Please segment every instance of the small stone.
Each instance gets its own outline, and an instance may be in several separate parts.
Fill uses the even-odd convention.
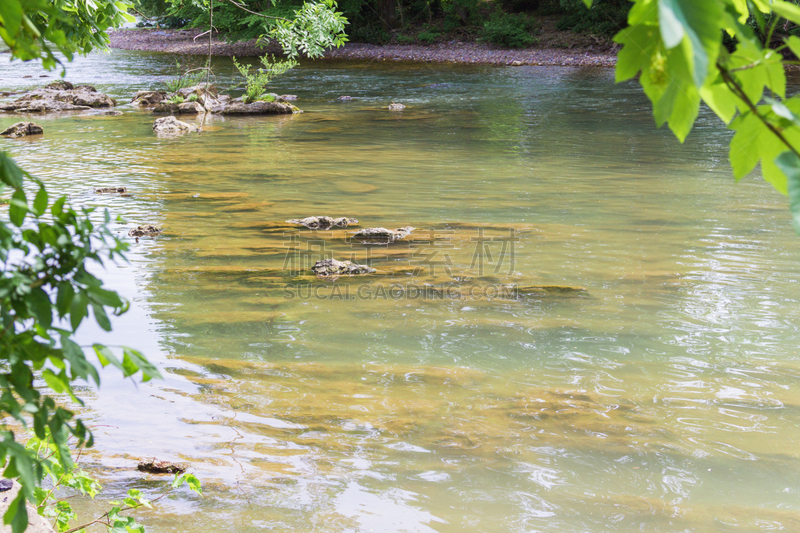
[[[157,236],[163,232],[163,229],[154,225],[145,225],[143,226],[139,226],[129,231],[127,235],[134,237],[152,236],[153,237]]]
[[[377,228],[367,228],[359,231],[354,234],[353,239],[354,239],[366,244],[389,244],[403,239],[411,234],[416,228],[408,226],[392,230],[381,227]]]
[[[139,471],[155,474],[173,474],[184,473],[187,469],[187,465],[169,462],[167,461],[157,461],[154,457],[153,459],[140,461],[137,467]]]
[[[359,221],[357,219],[344,217],[336,218],[325,216],[319,217],[309,217],[302,219],[297,219],[287,220],[286,222],[290,224],[296,224],[304,226],[309,229],[316,230],[327,230],[336,227],[345,228],[352,225],[358,225]]]
[[[515,60],[515,61],[510,62],[511,66],[522,66],[525,64],[521,61]]]
[[[114,187],[95,188],[93,193],[100,194],[127,194],[127,187],[118,186]]]
[[[292,95],[286,94],[288,95],[283,95],[279,96],[279,100],[286,101],[294,101],[298,99],[298,95]]]
[[[365,265],[360,265],[347,261],[340,261],[333,259],[326,259],[321,261],[317,261],[311,270],[317,275],[323,277],[343,275],[356,275],[361,274],[374,273],[376,270]]]
[[[43,134],[43,128],[40,126],[32,122],[20,122],[14,124],[5,130],[0,132],[0,136],[5,136],[15,138],[31,135],[36,135]]]
[[[391,111],[400,111],[404,110],[406,106],[400,103],[398,103],[392,102],[387,108]]]
[[[173,116],[158,118],[153,125],[153,131],[160,135],[176,135],[191,132],[201,131],[198,126],[181,121]]]
[[[351,100],[354,100],[355,98],[351,96],[349,96],[343,95],[345,96],[341,96],[337,99],[345,101]]]

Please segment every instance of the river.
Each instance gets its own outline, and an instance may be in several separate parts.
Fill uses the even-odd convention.
[[[110,209],[121,237],[131,241],[130,264],[109,265],[101,277],[132,301],[131,311],[115,320],[113,335],[85,325],[79,340],[136,347],[161,367],[165,380],[141,385],[104,371],[101,390],[83,390],[98,444],[87,462],[103,480],[109,499],[134,486],[156,496],[167,482],[135,471],[137,460],[150,457],[189,462],[206,487],[203,499],[181,489],[140,516],[150,531],[434,532],[656,532],[800,530],[800,360],[798,352],[800,253],[785,199],[754,175],[735,184],[726,158],[730,134],[706,109],[684,145],[654,126],[649,104],[635,84],[614,85],[612,70],[310,61],[274,81],[272,91],[296,94],[303,114],[279,117],[209,118],[205,133],[164,140],[152,134],[152,114],[123,105],[121,117],[91,113],[36,117],[46,135],[32,140],[0,140],[0,147],[76,205]],[[175,72],[175,56],[113,50],[69,63],[66,80],[94,85],[125,103],[136,90],[160,88]],[[351,241],[352,228],[319,232],[301,231],[283,221],[313,215],[356,217],[362,227],[417,227],[412,237],[384,248]],[[315,279],[306,268],[328,255],[370,263],[378,272],[361,278]],[[20,90],[50,81],[36,65],[0,62],[0,90]],[[134,242],[124,233],[145,222],[164,226],[162,237]],[[229,59],[214,59],[219,86],[240,84]],[[131,196],[94,195],[93,186],[128,186]],[[525,295],[508,292],[509,285],[541,287]],[[400,115],[384,109],[393,100],[408,106]],[[105,506],[100,502],[79,505],[87,514]],[[2,115],[0,130],[19,119]]]

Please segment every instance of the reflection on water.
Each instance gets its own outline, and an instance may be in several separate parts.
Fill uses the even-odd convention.
[[[149,456],[190,461],[207,488],[204,500],[181,495],[145,517],[157,530],[398,531],[751,531],[800,529],[797,476],[800,472],[800,363],[796,351],[799,258],[784,199],[753,178],[733,186],[725,156],[728,134],[705,114],[684,147],[653,127],[648,105],[636,86],[612,84],[612,72],[599,70],[328,63],[303,65],[275,83],[275,92],[298,94],[303,115],[209,120],[204,134],[159,140],[151,132],[152,115],[123,106],[123,116],[71,115],[39,118],[47,134],[37,141],[1,141],[25,166],[78,204],[105,207],[127,220],[118,231],[147,222],[165,226],[163,237],[132,244],[131,264],[109,267],[104,279],[135,302],[109,337],[87,326],[80,336],[140,348],[165,369],[166,381],[135,387],[109,373],[91,408],[100,444],[92,460],[104,465],[111,495],[133,484],[152,491],[159,484],[132,471],[133,459]],[[123,100],[137,89],[154,88],[171,72],[172,56],[117,51],[76,62],[67,79],[96,85]],[[388,246],[367,246],[352,239],[353,228],[311,233],[284,222],[310,215],[355,216],[363,227],[417,227],[412,237]],[[327,256],[369,263],[378,272],[364,277],[316,280],[306,270],[315,260]],[[37,82],[33,66],[2,66],[2,89],[21,89]],[[128,186],[131,197],[92,195],[92,186]],[[220,84],[233,81],[231,64],[219,59]],[[381,108],[393,99],[408,106],[400,116]],[[17,117],[0,117],[2,127]]]

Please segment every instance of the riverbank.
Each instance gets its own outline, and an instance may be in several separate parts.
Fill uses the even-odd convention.
[[[614,51],[597,51],[589,49],[556,49],[552,48],[500,49],[477,43],[452,41],[448,43],[429,45],[378,45],[349,43],[341,48],[332,50],[325,54],[325,59],[391,61],[411,61],[447,63],[525,65],[613,67],[617,61]],[[190,55],[203,55],[208,53],[209,44],[207,35],[200,36],[200,30],[138,29],[131,29],[111,32],[111,48]],[[268,53],[280,53],[280,47],[274,42],[265,47],[253,41],[229,43],[215,36],[211,44],[211,53],[215,56],[235,56],[240,57],[259,56]]]

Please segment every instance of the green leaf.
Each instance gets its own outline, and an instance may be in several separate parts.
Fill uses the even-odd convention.
[[[9,217],[11,221],[15,226],[20,227],[23,225],[25,217],[28,211],[26,195],[22,189],[18,189],[12,196],[9,209]]]
[[[40,287],[32,288],[26,299],[29,311],[41,325],[44,329],[49,329],[52,324],[52,304],[46,292]]]
[[[785,151],[775,159],[775,164],[784,174],[787,178],[788,186],[788,192],[790,203],[790,210],[792,214],[792,221],[795,232],[800,235],[800,158],[793,151]]]
[[[764,120],[779,132],[791,146],[800,146],[800,128],[788,127],[791,123],[775,114],[770,105],[761,105],[756,108],[763,120],[750,111],[736,117],[729,127],[736,132],[730,143],[730,159],[735,178],[739,179],[751,172],[760,161],[763,178],[783,194],[788,194],[786,176],[775,164],[776,158],[788,148],[764,122]],[[794,115],[800,115],[800,97],[793,97],[782,102]]]
[[[158,369],[151,363],[138,351],[128,347],[123,347],[123,351],[124,355],[122,364],[125,376],[134,375],[138,370],[142,370],[142,381],[146,382],[154,378],[163,379]]]
[[[83,319],[88,316],[88,299],[83,292],[79,292],[74,297],[70,306],[70,320],[73,330],[77,330]]]
[[[55,392],[60,394],[66,392],[70,389],[68,381],[66,381],[65,377],[57,375],[50,369],[45,369],[42,374],[42,377],[50,388]]]
[[[12,501],[3,517],[3,523],[12,525],[12,533],[23,533],[27,529],[28,523],[28,516],[23,491],[20,491],[16,498]]]
[[[111,331],[112,327],[109,319],[104,309],[103,305],[92,302],[91,306],[93,310],[95,319],[98,325],[105,331]]]
[[[722,3],[715,1],[679,0],[658,0],[658,7],[659,26],[664,44],[668,50],[678,47],[684,40],[688,39],[689,47],[687,58],[691,68],[694,85],[699,88],[704,84],[709,71],[710,65],[716,61],[721,41],[723,13]]]
[[[122,364],[116,356],[112,352],[108,347],[98,344],[94,344],[93,348],[101,364],[104,368],[110,364],[116,367],[121,370],[124,370]]]
[[[0,25],[7,30],[11,38],[16,36],[21,26],[22,14],[22,7],[18,0],[3,0],[0,4]]]
[[[68,312],[73,299],[75,295],[75,292],[70,282],[62,282],[58,285],[58,289],[56,303],[56,308],[60,317],[64,317]]]
[[[36,216],[40,216],[44,214],[47,208],[48,200],[48,195],[44,187],[40,187],[40,188],[36,195],[33,203],[33,207],[32,211]]]
[[[702,99],[717,115],[722,120],[728,125],[736,114],[738,100],[731,90],[725,84],[718,72],[715,78],[707,80],[706,84],[700,89],[699,93]]]
[[[785,40],[786,43],[789,47],[792,52],[796,57],[800,58],[800,39],[796,36],[792,35]]]
[[[800,24],[800,8],[798,6],[782,0],[773,0],[771,7],[774,12],[784,18],[796,24]]]

